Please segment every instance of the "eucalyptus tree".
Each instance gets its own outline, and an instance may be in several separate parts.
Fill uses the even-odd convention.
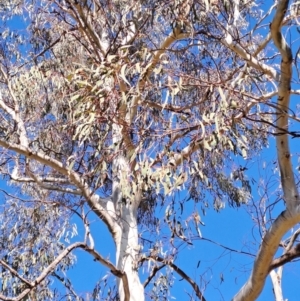
[[[118,291],[117,296],[90,295],[96,300],[124,300],[167,299],[168,281],[156,273],[167,265],[191,285],[196,299],[205,300],[203,289],[173,262],[177,254],[176,243],[190,244],[194,237],[201,237],[201,213],[198,205],[204,203],[220,211],[226,202],[233,206],[241,206],[251,199],[251,185],[244,175],[246,169],[235,166],[238,159],[244,162],[255,157],[268,143],[268,136],[275,133],[283,194],[287,209],[274,222],[265,235],[249,280],[233,300],[256,300],[270,270],[286,262],[281,257],[271,262],[284,234],[300,221],[298,210],[299,198],[294,178],[288,142],[289,135],[298,136],[297,132],[288,131],[288,118],[298,119],[288,111],[290,94],[299,92],[291,89],[292,53],[281,32],[283,26],[297,28],[298,4],[280,0],[269,8],[253,1],[199,0],[166,1],[130,0],[12,0],[1,2],[1,77],[0,120],[1,171],[6,198],[1,211],[1,300],[47,300],[60,298],[54,284],[61,281],[69,292],[67,298],[81,300],[70,282],[65,280],[66,271],[76,262],[72,251],[79,248],[90,254],[116,276]],[[96,249],[90,227],[91,211],[105,224],[115,244],[115,261],[108,260]],[[72,223],[76,219],[84,225],[85,233],[83,241],[75,241],[77,229]],[[194,210],[182,221],[177,209],[184,211],[187,200],[195,202]],[[142,285],[139,270],[149,260],[149,278]],[[278,101],[275,105],[271,99],[276,96]],[[272,15],[270,29],[267,20]],[[163,216],[157,211],[163,207]],[[281,66],[276,65],[280,56]]]

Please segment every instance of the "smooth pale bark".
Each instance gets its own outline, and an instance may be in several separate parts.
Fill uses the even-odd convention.
[[[290,262],[295,258],[299,258],[299,244],[298,244],[293,247],[294,244],[296,240],[300,234],[300,229],[299,229],[294,232],[290,238],[286,239],[284,243],[282,244],[284,247],[284,251],[282,256],[274,260],[273,261],[270,267],[270,275],[273,287],[273,291],[275,298],[276,301],[284,301],[282,290],[282,277],[283,267],[286,262]],[[286,246],[286,242],[288,242],[287,244]]]
[[[300,214],[292,216],[288,211],[284,211],[274,222],[263,239],[263,241],[257,255],[252,272],[248,280],[238,293],[233,299],[233,301],[246,301],[255,300],[259,295],[264,287],[265,281],[269,273],[269,268],[283,236],[283,235],[300,221]]]
[[[273,271],[270,272],[271,281],[272,281],[274,295],[275,297],[275,301],[284,301],[282,291],[281,285],[282,275],[281,271],[277,272],[273,270]]]
[[[140,198],[138,192],[135,197],[129,198],[124,197],[122,190],[125,186],[130,186],[130,177],[131,171],[130,164],[125,154],[121,154],[114,160],[113,167],[113,175],[112,198],[113,207],[112,210],[116,215],[116,222],[113,229],[113,236],[116,248],[116,268],[126,274],[126,279],[128,282],[128,290],[120,277],[117,279],[118,283],[118,289],[120,301],[144,301],[144,288],[140,281],[137,266],[139,250],[137,219],[137,209],[140,202]],[[115,124],[113,127],[113,141],[116,143],[122,140],[122,126]]]
[[[122,204],[120,223],[118,233],[115,238],[117,263],[116,264],[118,269],[126,273],[128,281],[129,287],[129,292],[124,291],[124,286],[121,279],[118,279],[119,285],[119,295],[121,301],[144,301],[144,288],[140,281],[138,273],[137,264],[138,257],[139,251],[138,239],[137,218],[137,214],[136,210],[133,205],[128,202],[128,204]]]
[[[296,186],[291,162],[291,158],[288,140],[288,113],[291,87],[292,67],[292,53],[281,32],[281,28],[284,17],[289,5],[289,1],[284,0],[278,2],[277,10],[270,28],[272,38],[282,57],[281,65],[280,80],[278,91],[277,126],[277,153],[280,170],[281,181],[284,197],[286,204],[287,210],[282,213],[275,221],[264,237],[256,259],[254,265],[250,278],[238,293],[233,299],[235,301],[247,301],[256,300],[263,288],[272,261],[283,235],[300,221],[299,206],[299,198]]]

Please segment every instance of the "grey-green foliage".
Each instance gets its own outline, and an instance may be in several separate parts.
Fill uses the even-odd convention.
[[[8,199],[0,206],[0,258],[7,264],[29,281],[33,281],[41,274],[44,269],[50,265],[57,256],[65,247],[72,237],[78,233],[75,225],[70,224],[70,218],[69,214],[54,204],[43,202],[36,202],[14,199]],[[7,296],[15,296],[21,293],[27,286],[21,281],[2,266],[1,269],[1,276],[0,291]],[[48,278],[33,292],[41,300],[46,300],[59,298],[51,284],[54,278]],[[71,254],[64,258],[60,265],[55,268],[54,272],[63,275],[74,263],[75,257]]]

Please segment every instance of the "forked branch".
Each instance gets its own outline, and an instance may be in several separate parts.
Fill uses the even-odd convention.
[[[284,196],[287,206],[287,210],[282,213],[274,222],[264,237],[256,259],[254,265],[250,278],[234,298],[233,301],[248,301],[256,300],[263,288],[267,276],[270,271],[272,260],[276,252],[284,234],[296,224],[300,222],[300,216],[298,209],[299,199],[292,168],[290,151],[288,141],[288,133],[281,133],[277,137],[277,153],[280,169],[281,179]],[[291,70],[292,58],[292,53],[281,32],[282,23],[289,4],[289,0],[283,0],[278,2],[277,10],[271,25],[271,31],[272,39],[282,55],[280,78],[280,82],[278,92],[278,113],[277,128],[288,130],[288,116],[287,111],[289,108],[292,68]]]
[[[190,284],[195,292],[197,297],[202,301],[206,301],[206,300],[201,292],[200,288],[199,287],[196,282],[192,279],[181,269],[175,264],[174,264],[172,260],[165,259],[161,257],[157,256],[148,256],[150,257],[146,257],[142,258],[142,261],[149,260],[153,260],[162,263],[163,265],[159,267],[155,270],[156,272],[160,269],[164,267],[166,265],[170,266],[173,270]]]

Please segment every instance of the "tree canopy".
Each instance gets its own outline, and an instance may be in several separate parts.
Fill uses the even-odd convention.
[[[270,272],[276,301],[283,300],[281,281],[283,265],[298,258],[300,254],[295,227],[300,220],[297,174],[289,145],[289,138],[299,139],[297,124],[299,120],[296,105],[290,105],[290,96],[300,94],[298,64],[300,3],[280,0],[274,2],[235,0],[176,0],[172,1],[130,0],[0,0],[0,164],[2,200],[0,210],[0,284],[0,300],[85,300],[68,277],[71,267],[77,264],[74,250],[81,249],[106,268],[111,289],[102,291],[108,280],[100,281],[86,300],[119,300],[124,301],[171,300],[170,289],[174,283],[173,272],[186,280],[189,300],[207,300],[206,287],[190,276],[176,262],[184,246],[192,246],[194,241],[203,239],[201,232],[205,215],[211,208],[221,213],[229,207],[246,207],[253,219],[261,245],[254,252],[253,268],[247,281],[232,300],[256,300]],[[261,170],[273,170],[271,163],[266,167],[260,164],[261,156],[275,136],[278,161],[273,164],[275,169],[273,182],[261,175]],[[115,258],[106,259],[94,242],[101,231],[108,231],[115,245]],[[95,218],[103,223],[96,230],[91,226]],[[78,228],[83,229],[84,236],[78,235]]]

